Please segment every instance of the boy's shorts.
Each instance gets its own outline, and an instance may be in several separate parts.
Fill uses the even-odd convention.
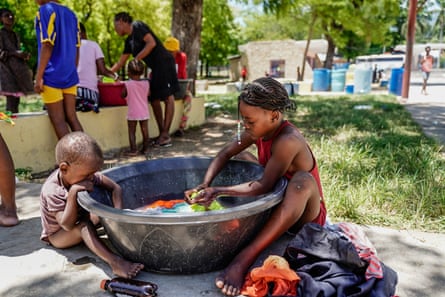
[[[43,103],[48,104],[55,103],[60,101],[64,99],[63,94],[68,94],[76,96],[77,92],[77,86],[75,85],[71,87],[63,89],[50,87],[44,84],[43,88],[43,92],[41,93],[40,94],[42,98]]]

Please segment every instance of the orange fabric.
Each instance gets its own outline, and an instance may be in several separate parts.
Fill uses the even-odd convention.
[[[141,207],[140,209],[146,210],[152,208],[162,207],[168,209],[169,209],[173,208],[176,204],[181,203],[185,202],[184,201],[183,199],[178,199],[176,200],[157,200],[154,202],[148,205]]]
[[[252,269],[250,273],[246,277],[241,293],[243,295],[254,297],[262,297],[267,295],[269,287],[268,288],[269,283],[273,283],[273,289],[272,296],[297,296],[297,286],[300,278],[294,270],[290,269],[288,262],[282,257],[275,255],[271,255],[264,261],[263,266]]]

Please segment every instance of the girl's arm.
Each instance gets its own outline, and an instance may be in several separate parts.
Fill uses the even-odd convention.
[[[121,93],[121,98],[125,98],[124,99],[126,98],[128,94],[127,92],[127,88],[125,84],[124,85],[124,86]]]

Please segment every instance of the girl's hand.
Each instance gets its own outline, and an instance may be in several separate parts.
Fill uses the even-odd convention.
[[[207,207],[217,198],[217,192],[215,188],[210,187],[206,188],[205,188],[198,191],[194,190],[187,191],[185,197],[185,201],[189,204],[194,204],[196,203],[204,206]]]

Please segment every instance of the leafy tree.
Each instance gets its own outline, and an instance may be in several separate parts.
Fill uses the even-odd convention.
[[[204,65],[220,65],[227,64],[227,57],[231,54],[237,53],[238,39],[238,30],[234,23],[234,18],[226,0],[204,0],[203,15],[203,29],[201,33],[201,46],[200,59]]]

